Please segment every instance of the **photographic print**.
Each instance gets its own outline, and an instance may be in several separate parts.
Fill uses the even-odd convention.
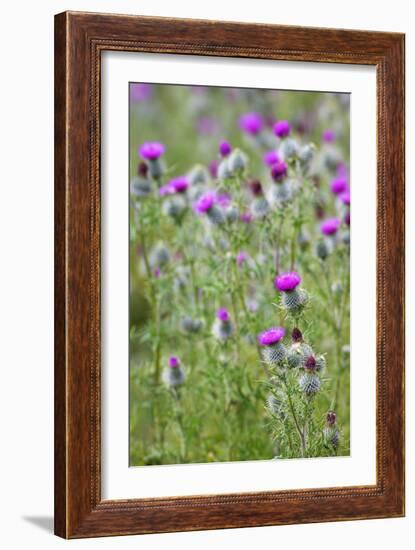
[[[129,274],[130,356],[130,466],[348,456],[350,451],[350,202],[349,154],[350,126],[349,94],[320,92],[129,83],[130,255]]]

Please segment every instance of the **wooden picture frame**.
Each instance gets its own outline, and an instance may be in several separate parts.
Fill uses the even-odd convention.
[[[66,12],[55,16],[55,534],[65,538],[168,532],[375,518],[404,516],[404,112],[404,34],[220,22],[86,13]],[[377,78],[377,394],[376,444],[377,480],[374,486],[338,487],[240,494],[102,501],[101,494],[100,276],[101,248],[100,213],[100,53],[106,50],[167,53],[366,65],[376,66]]]

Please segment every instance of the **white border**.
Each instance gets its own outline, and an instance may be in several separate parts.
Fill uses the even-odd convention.
[[[102,358],[102,498],[112,499],[260,491],[305,488],[375,484],[376,463],[375,442],[375,391],[376,357],[375,347],[376,225],[376,78],[374,67],[207,57],[145,54],[129,52],[102,52]],[[256,461],[168,466],[128,467],[129,413],[128,360],[128,201],[128,81],[171,83],[351,92],[351,173],[353,204],[351,268],[351,457],[274,461]]]

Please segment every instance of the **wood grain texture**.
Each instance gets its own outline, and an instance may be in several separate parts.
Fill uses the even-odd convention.
[[[400,34],[188,20],[66,12],[55,17],[55,506],[55,533],[68,538],[284,524],[400,516],[404,514],[404,64],[404,36]],[[374,65],[377,71],[377,318],[373,320],[377,327],[377,481],[375,486],[239,494],[110,501],[101,501],[100,412],[101,408],[100,369],[100,55],[102,50],[115,50]]]

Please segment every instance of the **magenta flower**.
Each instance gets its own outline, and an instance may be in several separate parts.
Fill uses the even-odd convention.
[[[277,152],[272,150],[268,151],[264,154],[263,159],[264,163],[269,166],[272,166],[277,163],[281,160]]]
[[[285,334],[285,330],[281,327],[274,327],[264,331],[258,335],[258,341],[260,345],[266,346],[273,345],[279,342],[283,338]]]
[[[159,188],[159,195],[161,196],[170,195],[174,193],[174,192],[169,184],[165,184]]]
[[[180,366],[180,362],[179,358],[175,357],[176,356],[171,356],[169,359],[169,366],[173,368],[178,367]]]
[[[244,251],[242,251],[237,254],[236,259],[237,265],[240,266],[246,261],[248,260],[248,254]]]
[[[230,195],[226,193],[222,193],[222,194],[216,196],[216,202],[223,208],[224,208],[228,207],[231,203],[231,199]]]
[[[277,121],[273,128],[274,134],[279,137],[283,138],[289,135],[291,128],[290,123],[286,120],[279,120],[281,121]]]
[[[348,174],[348,171],[346,166],[344,162],[340,162],[337,166],[336,170],[336,174],[337,176],[342,178],[346,178]]]
[[[139,102],[146,101],[151,99],[153,95],[153,88],[151,84],[145,83],[135,83],[130,85],[130,100],[133,102]]]
[[[342,177],[332,180],[332,181],[330,185],[331,191],[335,194],[339,194],[345,192],[348,188],[348,183],[346,179]]]
[[[197,120],[196,129],[199,134],[204,135],[213,135],[218,132],[219,128],[218,122],[214,118],[206,116],[202,116]]]
[[[350,205],[350,192],[351,191],[347,190],[340,194],[339,193],[339,198],[342,203],[348,206]]]
[[[250,212],[246,211],[246,212],[241,213],[240,218],[240,220],[244,223],[248,224],[252,222],[252,216]]]
[[[171,188],[173,192],[177,193],[181,193],[185,192],[189,185],[189,182],[186,176],[179,176],[179,177],[172,179],[168,184]]]
[[[334,131],[330,129],[326,129],[325,131],[324,129],[322,136],[322,140],[326,143],[331,143],[335,141],[336,136]]]
[[[320,229],[323,234],[327,235],[331,235],[335,234],[338,230],[340,226],[341,222],[338,218],[330,218],[326,220],[320,225]]]
[[[224,140],[220,142],[219,147],[219,152],[222,157],[225,157],[229,155],[232,150],[231,144],[228,141]]]
[[[299,274],[295,272],[288,272],[276,277],[274,284],[276,289],[283,292],[290,291],[294,290],[301,282],[301,278]]]
[[[274,181],[278,182],[280,181],[286,176],[287,172],[287,164],[283,161],[279,161],[272,166],[271,171],[271,175]]]
[[[165,151],[165,147],[162,143],[158,142],[146,142],[139,147],[139,155],[143,158],[147,160],[154,160],[158,159],[162,155],[163,155]]]
[[[157,279],[158,278],[161,276],[161,270],[158,266],[154,271],[154,275]]]
[[[263,125],[263,121],[261,115],[255,112],[250,112],[241,116],[239,120],[239,124],[241,129],[247,133],[253,135],[257,135],[261,130]]]
[[[223,322],[228,322],[230,319],[229,313],[226,308],[221,308],[217,310],[216,315],[219,320]]]
[[[202,214],[207,212],[213,207],[217,200],[217,197],[215,193],[211,191],[207,191],[199,198],[195,205],[195,209],[198,213]]]
[[[209,163],[208,168],[210,174],[212,178],[216,179],[218,175],[218,170],[219,162],[215,159]]]

